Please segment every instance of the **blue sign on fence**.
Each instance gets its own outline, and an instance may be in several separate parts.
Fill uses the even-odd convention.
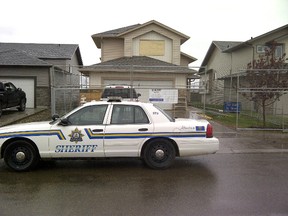
[[[224,102],[224,112],[236,112],[240,113],[241,107],[241,102]]]

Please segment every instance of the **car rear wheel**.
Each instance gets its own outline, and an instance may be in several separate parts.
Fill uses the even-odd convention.
[[[175,149],[171,142],[167,140],[163,139],[156,139],[148,143],[144,150],[144,155],[143,155],[145,163],[151,168],[156,169],[165,169],[171,166],[175,159],[176,153]]]
[[[16,171],[26,171],[35,168],[39,161],[39,157],[37,152],[33,146],[29,142],[22,140],[20,141],[15,141],[9,144],[5,150],[4,153],[4,160],[7,165],[7,166]]]
[[[21,99],[20,104],[18,108],[19,111],[25,111],[26,107],[26,101],[23,97],[23,99]]]

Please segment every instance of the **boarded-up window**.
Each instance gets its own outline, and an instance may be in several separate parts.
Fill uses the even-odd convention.
[[[140,55],[143,56],[164,56],[165,52],[165,41],[161,40],[140,40]]]

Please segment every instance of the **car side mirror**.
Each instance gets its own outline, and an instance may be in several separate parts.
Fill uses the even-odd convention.
[[[59,115],[58,114],[54,114],[52,117],[53,122],[54,121],[58,119],[59,119]]]
[[[142,95],[139,93],[137,93],[137,97],[140,97]]]
[[[64,126],[68,126],[69,124],[69,122],[67,118],[63,118],[63,120],[62,118],[59,124],[60,125]]]

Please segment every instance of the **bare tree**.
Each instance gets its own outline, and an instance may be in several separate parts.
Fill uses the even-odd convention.
[[[273,42],[266,46],[268,47],[265,50],[265,54],[259,55],[259,59],[255,60],[252,62],[248,63],[247,68],[245,79],[245,88],[249,88],[249,93],[241,93],[244,97],[253,102],[262,109],[263,127],[266,127],[266,107],[270,106],[280,99],[282,95],[287,93],[288,85],[288,73],[287,64],[285,64],[285,54],[279,57],[276,57],[276,51],[277,43]]]

